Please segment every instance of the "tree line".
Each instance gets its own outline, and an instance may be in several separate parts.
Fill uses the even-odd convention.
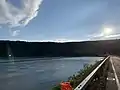
[[[109,54],[120,55],[120,40],[108,40],[92,41],[76,42],[57,43],[53,42],[33,42],[17,41],[2,41],[4,40],[0,41],[0,57],[3,57],[7,58],[8,56],[8,46],[11,50],[11,52],[14,56],[15,57],[71,57],[88,56],[106,56],[104,55]]]

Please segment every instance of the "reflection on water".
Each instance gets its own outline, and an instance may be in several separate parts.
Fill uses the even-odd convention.
[[[4,60],[1,60],[0,67],[0,90],[49,90],[57,83],[61,82],[63,80],[67,80],[67,79],[69,76],[74,74],[82,68],[83,68],[83,65],[87,63],[92,64],[94,64],[96,60],[100,60],[102,58],[98,57],[84,57],[80,58],[82,57],[77,57],[75,58],[68,58],[50,59],[43,59],[45,60],[40,59],[34,60],[36,59],[31,59],[34,61],[28,61],[18,62],[10,63],[12,62],[4,63],[2,61]],[[27,60],[29,60],[28,58]]]

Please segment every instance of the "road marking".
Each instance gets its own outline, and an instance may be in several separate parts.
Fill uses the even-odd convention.
[[[116,79],[114,78],[109,77],[108,79],[107,77],[107,80],[114,81]]]
[[[113,63],[112,58],[111,60],[111,56],[110,59],[112,66],[115,77],[117,86],[118,88],[118,90],[120,90],[120,83],[117,76]]]

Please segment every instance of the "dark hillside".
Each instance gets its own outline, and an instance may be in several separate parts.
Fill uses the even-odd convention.
[[[16,57],[58,57],[62,56],[66,57],[79,56],[102,56],[106,55],[106,53],[114,54],[116,55],[120,55],[120,40],[105,40],[103,41],[93,41],[77,42],[62,43],[46,42],[31,42],[15,41],[0,41],[0,57],[7,57],[8,53],[8,48],[9,46],[11,50],[15,58]]]

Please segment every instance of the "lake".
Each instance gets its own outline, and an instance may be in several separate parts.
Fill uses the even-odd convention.
[[[22,62],[14,62],[14,60],[6,60],[8,62],[4,63],[3,62],[4,60],[0,60],[1,61],[0,66],[0,90],[51,90],[52,87],[57,84],[63,81],[67,80],[68,77],[76,73],[81,69],[82,69],[84,64],[93,64],[97,61],[102,59],[102,57],[72,57],[68,58],[47,58],[41,59],[43,58],[37,59],[32,58],[21,61]],[[30,60],[31,61],[28,61],[26,60]],[[17,60],[19,61],[19,59]]]

